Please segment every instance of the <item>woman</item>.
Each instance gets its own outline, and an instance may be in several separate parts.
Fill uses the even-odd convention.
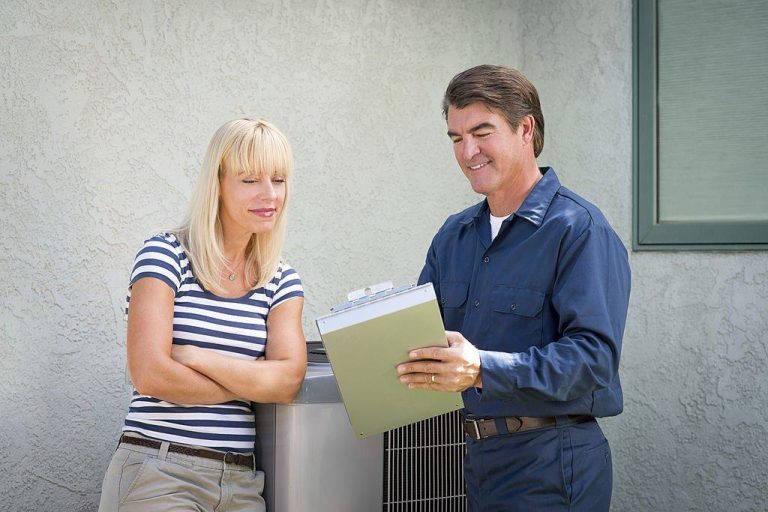
[[[135,389],[120,441],[105,476],[99,511],[151,511],[190,510],[243,511],[266,510],[261,495],[265,476],[254,467],[255,424],[250,402],[291,402],[301,384],[306,368],[306,352],[301,322],[303,291],[299,277],[291,267],[280,261],[293,163],[290,147],[284,135],[274,126],[262,120],[238,119],[224,124],[214,135],[208,148],[186,223],[180,229],[150,237],[136,256],[129,287],[127,342],[128,368]]]

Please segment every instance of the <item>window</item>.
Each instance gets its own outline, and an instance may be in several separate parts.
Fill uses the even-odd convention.
[[[636,250],[743,249],[768,249],[768,29],[768,2],[761,0],[634,0],[634,228],[633,245]]]

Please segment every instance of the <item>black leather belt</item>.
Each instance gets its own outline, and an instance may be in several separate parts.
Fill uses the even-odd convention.
[[[475,440],[511,433],[517,433],[532,430],[547,428],[558,424],[557,417],[531,417],[511,416],[507,417],[482,419],[465,419],[463,423],[465,434]],[[584,422],[594,419],[590,416],[582,415],[570,415],[561,418],[560,425],[565,425]]]
[[[230,464],[244,466],[254,470],[254,462],[253,455],[247,455],[230,452],[221,452],[213,450],[198,449],[176,444],[170,442],[168,452],[206,458],[224,462]],[[120,439],[120,443],[124,443],[151,448],[159,449],[162,443],[159,441],[138,437],[128,436],[123,434]]]

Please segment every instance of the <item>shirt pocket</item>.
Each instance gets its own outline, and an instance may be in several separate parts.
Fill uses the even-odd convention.
[[[494,311],[500,313],[511,314],[531,318],[537,317],[541,312],[544,304],[545,294],[534,290],[497,285],[492,291],[491,302]]]
[[[467,301],[469,284],[468,282],[440,282],[440,303],[443,314],[443,318],[446,329],[460,331],[462,325]]]
[[[542,312],[545,300],[545,294],[536,290],[497,285],[492,290],[490,300],[492,309],[494,313],[494,323],[500,332],[508,334],[501,337],[507,340],[513,340],[512,346],[498,347],[499,350],[508,351],[523,351],[532,346],[540,346],[542,341]]]

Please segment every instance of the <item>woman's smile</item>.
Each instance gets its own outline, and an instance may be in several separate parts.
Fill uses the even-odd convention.
[[[253,214],[257,216],[266,218],[270,218],[275,215],[277,209],[273,208],[260,208],[256,209],[249,209],[248,211]]]

